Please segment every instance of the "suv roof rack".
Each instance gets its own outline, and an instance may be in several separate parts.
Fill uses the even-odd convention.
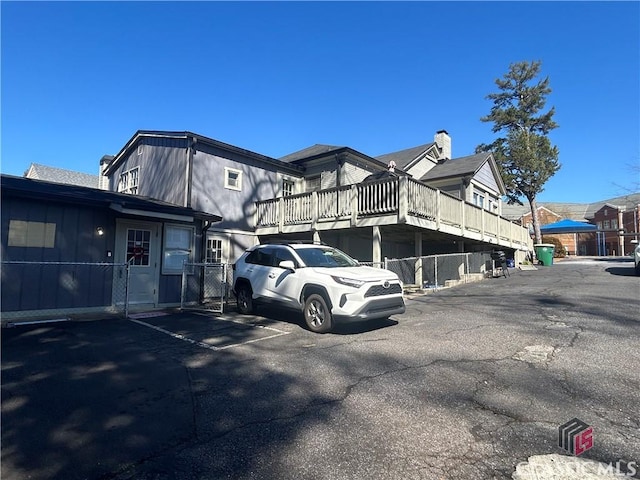
[[[285,245],[306,244],[319,245],[330,246],[325,243],[320,241],[306,240],[298,240],[284,241],[280,240],[270,241],[268,240],[260,244],[265,245]]]

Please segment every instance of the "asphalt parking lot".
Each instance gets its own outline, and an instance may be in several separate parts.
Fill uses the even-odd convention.
[[[408,298],[406,313],[388,320],[343,326],[335,333],[320,335],[304,330],[302,319],[288,312],[269,311],[247,318],[231,312],[218,316],[195,311],[140,315],[133,319],[112,319],[20,326],[2,329],[2,397],[1,478],[6,479],[363,479],[511,479],[517,467],[534,455],[570,454],[558,446],[558,428],[575,417],[593,428],[593,447],[579,456],[619,467],[622,473],[640,469],[640,282],[629,259],[578,259],[531,271],[513,271],[511,275]]]

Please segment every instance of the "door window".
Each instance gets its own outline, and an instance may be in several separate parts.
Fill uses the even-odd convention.
[[[128,229],[127,232],[127,255],[126,253],[127,262],[136,266],[149,266],[150,262],[150,250],[151,230],[134,229]]]

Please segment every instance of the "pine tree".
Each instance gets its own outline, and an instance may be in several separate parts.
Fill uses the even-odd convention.
[[[541,62],[526,62],[511,63],[508,73],[502,78],[495,81],[500,91],[490,94],[486,97],[494,102],[489,115],[481,118],[482,122],[493,122],[492,132],[504,135],[490,144],[484,144],[477,147],[476,152],[491,151],[500,169],[507,191],[508,203],[522,204],[521,197],[526,198],[531,209],[536,243],[541,243],[540,227],[537,215],[537,195],[542,192],[545,184],[560,168],[558,148],[552,145],[547,136],[550,131],[558,127],[553,118],[555,111],[554,106],[545,113],[541,113],[545,106],[547,96],[551,91],[548,77],[536,82],[540,70]]]

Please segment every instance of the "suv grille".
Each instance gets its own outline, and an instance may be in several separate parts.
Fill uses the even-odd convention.
[[[364,296],[367,297],[380,296],[394,294],[402,293],[402,289],[400,285],[396,283],[394,284],[390,284],[388,288],[385,288],[381,285],[375,285],[371,287],[367,291]]]

